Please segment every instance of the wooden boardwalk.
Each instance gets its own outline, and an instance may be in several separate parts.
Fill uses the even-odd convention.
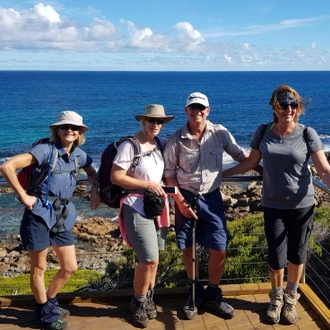
[[[300,284],[300,292],[302,296],[297,306],[299,318],[296,324],[288,326],[283,324],[271,325],[265,321],[265,314],[269,303],[268,292],[271,284],[222,285],[222,289],[227,300],[236,310],[236,315],[233,319],[225,320],[208,309],[201,307],[198,316],[192,320],[184,320],[182,313],[182,307],[187,297],[187,288],[163,289],[156,289],[155,296],[158,312],[157,318],[151,321],[146,329],[159,330],[221,330],[251,330],[276,329],[305,330],[330,329],[330,314],[329,310],[306,284]],[[136,329],[132,322],[129,304],[132,292],[127,291],[67,293],[58,296],[61,305],[69,309],[71,314],[67,319],[69,323],[68,330],[99,330],[108,329],[125,330]],[[34,319],[34,300],[32,296],[12,296],[10,297],[0,297],[0,330],[35,329],[41,329]]]

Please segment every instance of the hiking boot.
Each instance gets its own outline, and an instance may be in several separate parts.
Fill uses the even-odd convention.
[[[205,305],[213,309],[227,318],[231,318],[234,317],[235,313],[235,309],[225,301],[222,295],[222,291],[219,287],[217,288],[213,288],[209,286],[206,290],[205,293]]]
[[[153,319],[157,317],[157,309],[155,304],[153,300],[154,292],[154,290],[153,289],[149,289],[147,293],[147,297],[146,304],[145,306],[147,315],[149,319]]]
[[[58,320],[52,323],[45,323],[41,322],[42,326],[42,329],[61,330],[67,329],[66,328],[69,323],[61,319]]]
[[[60,315],[61,320],[62,319],[70,315],[70,314],[69,310],[65,309],[61,307],[59,307],[59,305],[58,301],[56,297],[52,298],[48,297],[48,301],[56,306],[57,306],[59,315]]]
[[[274,289],[269,292],[270,304],[270,305],[267,310],[266,314],[266,318],[269,323],[276,324],[280,321],[281,313],[282,308],[284,303],[283,300],[283,291],[276,293]]]
[[[198,308],[202,305],[204,298],[204,288],[200,282],[199,281],[195,283],[195,306],[193,306],[192,288],[192,284],[190,285],[189,290],[189,296],[183,308],[183,311],[185,315],[186,319],[190,320],[196,316],[198,312]]]
[[[296,304],[299,298],[300,298],[300,294],[295,291],[291,290],[285,290],[284,295],[283,293],[284,304],[282,314],[282,318],[284,323],[288,324],[292,324],[296,323],[298,318],[297,315],[296,308]]]
[[[36,318],[44,325],[50,325],[57,322],[61,317],[58,308],[54,303],[47,301],[46,303],[42,304],[37,304],[35,311]]]
[[[62,319],[65,318],[70,315],[70,311],[66,309],[59,307],[58,306],[58,311],[60,315],[61,320]]]
[[[147,299],[145,301],[141,302],[136,299],[135,296],[133,296],[130,302],[130,308],[132,312],[133,316],[133,320],[135,323],[137,325],[142,328],[144,328],[148,326],[149,320],[146,309],[146,305]]]

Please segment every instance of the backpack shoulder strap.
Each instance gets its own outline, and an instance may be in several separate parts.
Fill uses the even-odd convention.
[[[40,171],[38,172],[34,172],[29,190],[31,191],[42,184],[53,170],[56,164],[58,157],[58,153],[57,149],[53,143],[48,143],[48,145],[50,149],[46,162],[40,165]]]
[[[165,148],[167,141],[167,139],[166,138],[162,138],[158,136],[156,136],[155,139],[154,138],[157,148],[157,149],[161,151],[161,152],[163,156]]]
[[[122,142],[126,141],[130,141],[133,145],[134,149],[134,157],[132,163],[132,172],[134,171],[136,167],[139,163],[141,159],[142,155],[141,145],[140,144],[137,138],[133,136],[124,136],[126,137],[122,137],[115,145],[117,149]]]
[[[53,143],[51,148],[52,156],[52,163],[50,164],[51,168],[52,173],[53,172],[58,159],[58,151],[54,144]],[[50,162],[50,157],[49,160]]]
[[[303,130],[303,135],[305,142],[307,146],[308,153],[310,154],[311,152],[310,153],[310,148],[308,136],[308,126],[305,126]]]
[[[260,151],[260,144],[266,132],[268,125],[269,124],[263,124],[261,133],[260,138],[258,144],[258,148]]]

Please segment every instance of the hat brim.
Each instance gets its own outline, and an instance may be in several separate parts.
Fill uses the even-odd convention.
[[[78,126],[80,127],[80,131],[78,131],[82,134],[86,132],[89,128],[88,126],[79,124],[77,125],[76,123],[65,120],[61,121],[60,121],[53,124],[48,127],[51,128],[52,128],[63,125],[73,125]]]
[[[186,103],[186,107],[190,106],[192,104],[198,104],[202,105],[206,107],[209,107],[209,103],[207,102],[198,101],[194,100],[192,100]]]
[[[151,118],[164,119],[164,124],[167,123],[173,119],[174,119],[174,116],[165,116],[149,115],[144,115],[140,114],[142,115],[135,115],[136,120],[140,122],[146,118]]]

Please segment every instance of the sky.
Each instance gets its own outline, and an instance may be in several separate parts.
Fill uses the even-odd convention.
[[[285,71],[308,70],[330,70],[330,2],[326,0],[203,0],[81,0],[59,1],[8,0],[0,2],[0,70],[68,70],[97,71]]]

